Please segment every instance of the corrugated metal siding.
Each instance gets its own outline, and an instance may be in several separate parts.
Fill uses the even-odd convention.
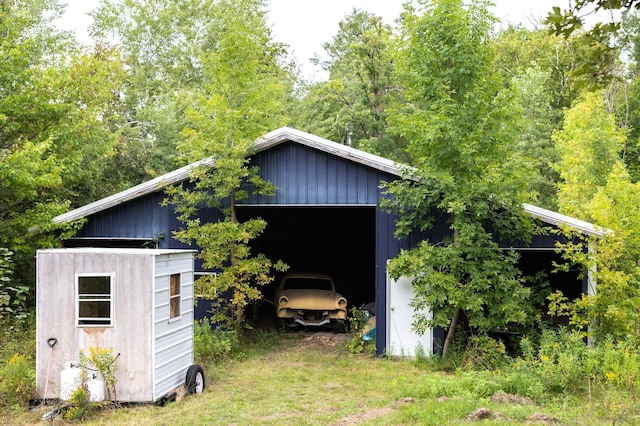
[[[103,211],[91,216],[89,220],[76,236],[81,237],[104,237],[127,238],[153,238],[168,230],[169,219],[173,214],[171,208],[159,206],[165,196],[163,192],[156,192]]]
[[[360,204],[377,205],[379,194],[378,186],[382,178],[390,178],[385,173],[305,146],[289,142],[259,153],[251,157],[251,164],[259,167],[260,175],[277,186],[276,195],[269,197],[252,194],[243,204],[311,205],[321,205]]]
[[[154,401],[159,399],[184,383],[188,367],[193,364],[193,316],[194,304],[193,281],[193,256],[189,254],[173,254],[157,257],[155,265],[154,318],[153,368],[154,384]],[[169,295],[170,275],[180,273],[181,295],[181,316],[177,319],[170,319]]]

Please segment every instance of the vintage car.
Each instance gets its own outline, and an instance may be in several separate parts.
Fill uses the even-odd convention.
[[[275,291],[274,303],[277,320],[282,326],[294,327],[298,325],[311,327],[332,326],[335,330],[340,332],[344,331],[345,323],[347,316],[347,299],[335,291],[334,282],[329,275],[317,273],[287,273],[283,277]]]

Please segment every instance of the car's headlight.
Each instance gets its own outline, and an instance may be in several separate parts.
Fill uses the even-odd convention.
[[[338,306],[341,308],[346,308],[347,304],[347,300],[344,298],[340,298],[338,301]]]
[[[282,296],[278,301],[279,306],[284,307],[286,307],[288,303],[288,298],[286,296]]]

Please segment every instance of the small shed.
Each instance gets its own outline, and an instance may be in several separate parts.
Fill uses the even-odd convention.
[[[37,344],[36,376],[37,394],[44,398],[60,398],[61,373],[67,362],[78,360],[80,349],[87,355],[90,347],[112,350],[118,364],[116,391],[118,401],[131,402],[157,402],[184,384],[187,373],[194,361],[193,327],[194,323],[194,297],[193,293],[194,255],[192,250],[97,248],[40,249],[36,256],[36,303],[37,315],[36,334]],[[48,344],[57,341],[53,348]]]

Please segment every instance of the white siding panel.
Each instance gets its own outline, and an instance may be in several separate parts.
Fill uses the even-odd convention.
[[[192,253],[184,255],[173,255],[159,257],[156,261],[155,270],[156,281],[154,291],[154,398],[159,399],[184,384],[187,369],[193,362],[193,260]],[[171,274],[180,274],[181,310],[179,317],[170,319],[170,278]]]

